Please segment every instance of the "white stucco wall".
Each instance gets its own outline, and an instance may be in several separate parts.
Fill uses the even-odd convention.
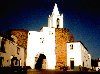
[[[81,52],[82,56],[81,55],[82,59],[82,67],[83,65],[83,61],[84,63],[84,67],[91,68],[91,56],[86,48],[80,43],[81,48]]]
[[[70,66],[70,58],[74,58],[74,65],[77,66],[82,65],[81,55],[80,44],[74,43],[67,43],[67,65]],[[70,50],[70,45],[73,44],[73,49]]]
[[[40,32],[33,31],[29,31],[28,36],[27,49],[27,55],[26,62],[26,66],[31,66],[31,68],[34,68],[35,61],[35,57],[37,53],[41,53],[39,52],[44,49],[40,46],[40,37],[43,37],[41,35],[43,34]],[[39,49],[41,48],[41,50]]]
[[[56,61],[55,48],[55,28],[53,28],[43,27],[44,36],[45,40],[44,43],[44,47],[45,49],[44,50],[46,55],[48,67],[48,69],[55,69]]]
[[[98,62],[98,66],[100,67],[100,62]]]
[[[79,66],[79,65],[83,66],[83,61],[84,63],[84,67],[91,68],[91,55],[87,53],[89,52],[85,49],[85,47],[80,43],[82,42],[73,42],[71,43],[67,43],[67,65],[70,66],[70,58],[74,58],[74,66]],[[73,49],[70,50],[70,45],[72,44],[73,45]]]
[[[55,57],[56,59],[55,52],[55,29],[53,28],[43,27],[42,32],[33,31],[29,31],[28,38],[27,50],[27,54],[26,65],[28,66],[32,66],[30,67],[34,69],[35,67],[35,56],[38,54],[42,53],[46,56],[47,64],[47,69],[55,69],[56,61]],[[43,39],[43,44],[42,42]]]

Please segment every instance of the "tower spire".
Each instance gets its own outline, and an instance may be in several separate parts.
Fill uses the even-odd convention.
[[[59,15],[59,13],[58,8],[56,2],[52,13],[53,14]]]
[[[53,28],[63,28],[63,14],[60,15],[58,9],[56,2],[53,10],[52,15],[49,15],[48,22],[48,27]]]

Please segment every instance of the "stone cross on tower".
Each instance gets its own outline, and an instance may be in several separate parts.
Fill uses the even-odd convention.
[[[58,9],[56,2],[53,10],[52,15],[49,15],[48,22],[48,27],[53,28],[63,28],[63,14],[60,15]]]

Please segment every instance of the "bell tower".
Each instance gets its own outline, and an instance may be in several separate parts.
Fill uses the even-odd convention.
[[[49,15],[48,22],[48,27],[53,28],[63,28],[63,14],[60,15],[58,9],[56,2],[53,10],[52,15]]]

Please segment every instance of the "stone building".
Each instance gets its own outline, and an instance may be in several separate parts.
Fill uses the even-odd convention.
[[[19,46],[18,46],[16,42],[17,42],[17,38],[13,35],[11,35],[11,38],[9,35],[9,39],[5,33],[5,37],[4,35],[2,36],[0,36],[0,67],[6,67],[19,66],[24,66],[24,48],[23,48]]]
[[[28,31],[23,29],[13,29],[8,32],[12,33],[10,34],[16,37],[17,39],[16,43],[17,45],[18,46],[24,49],[24,66],[26,66],[26,62],[27,50],[27,45],[28,35]]]

